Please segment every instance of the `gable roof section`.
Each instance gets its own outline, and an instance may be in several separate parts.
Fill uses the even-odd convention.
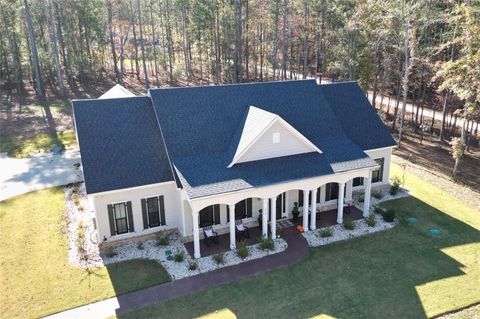
[[[348,138],[364,150],[395,146],[396,144],[390,133],[366,97],[363,91],[356,82],[343,82],[328,84],[318,86],[320,91],[322,91],[331,108]]]
[[[128,98],[87,100],[74,100],[72,103],[77,136],[81,152],[81,156],[87,192],[89,194],[113,190],[171,181],[173,181],[172,171],[163,140],[149,97],[126,97]]]
[[[199,87],[150,89],[149,93],[162,131],[169,156],[190,198],[195,198],[253,187],[258,187],[286,181],[330,174],[346,169],[372,167],[376,165],[362,150],[346,136],[334,113],[314,80],[292,81]],[[260,105],[264,111],[276,114],[290,124],[302,135],[324,153],[315,152],[235,164],[232,168],[227,168],[235,154],[242,135],[243,126],[239,129],[240,119],[245,123],[250,105]]]
[[[271,156],[268,154],[255,154],[252,158],[257,160],[262,159],[298,154],[310,152],[315,152],[322,153],[319,149],[294,128],[279,116],[273,113],[266,111],[254,106],[250,106],[248,109],[245,121],[241,121],[242,132],[234,157],[228,167],[232,167],[236,163],[250,161],[253,159],[244,160],[244,157],[260,138],[264,137],[267,132],[273,125],[278,124],[282,126],[293,139],[294,143],[303,144],[298,147],[296,152],[289,152],[289,149],[284,149],[281,154]]]

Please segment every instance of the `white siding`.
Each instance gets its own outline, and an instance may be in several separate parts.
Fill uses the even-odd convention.
[[[281,124],[277,122],[270,127],[247,151],[237,162],[245,162],[264,159],[311,152],[313,151]],[[273,133],[280,133],[280,143],[273,143]]]
[[[90,196],[94,206],[96,214],[97,229],[99,242],[103,242],[104,236],[108,240],[114,240],[123,239],[131,237],[143,235],[164,229],[177,228],[181,231],[182,227],[182,223],[180,193],[177,189],[175,183],[174,182],[166,184],[158,185],[149,187],[147,186],[133,189],[123,190],[96,195],[94,194]],[[114,236],[111,236],[107,206],[112,203],[123,201],[131,201],[132,205],[132,212],[135,232],[128,233]],[[141,199],[156,196],[164,195],[164,201],[166,225],[158,227],[150,228],[144,230],[141,203]]]

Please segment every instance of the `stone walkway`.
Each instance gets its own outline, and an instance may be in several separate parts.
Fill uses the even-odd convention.
[[[288,244],[288,248],[283,252],[247,262],[186,278],[155,286],[98,302],[76,308],[52,315],[46,318],[64,319],[69,318],[103,318],[124,313],[136,309],[152,305],[167,300],[203,290],[207,288],[231,282],[281,267],[290,265],[303,259],[307,254],[309,249],[307,241],[292,227],[288,228],[284,228],[282,236]]]

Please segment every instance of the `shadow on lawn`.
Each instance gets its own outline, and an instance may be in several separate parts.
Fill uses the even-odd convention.
[[[384,206],[395,207],[402,222],[392,230],[348,241],[312,249],[306,259],[293,266],[283,268],[254,277],[209,289],[155,305],[137,312],[122,314],[132,309],[136,301],[124,299],[117,312],[119,318],[169,317],[173,318],[196,317],[214,313],[223,309],[239,318],[265,317],[269,318],[314,317],[322,314],[338,318],[424,318],[435,312],[434,302],[448,303],[442,306],[451,309],[461,306],[461,300],[444,299],[450,291],[431,291],[427,299],[417,293],[417,287],[442,279],[468,275],[460,269],[465,265],[441,251],[445,248],[480,242],[480,231],[434,208],[414,197],[389,202]],[[442,235],[435,237],[428,232],[432,228],[442,229]],[[465,287],[457,285],[445,287],[454,291],[462,291]],[[406,216],[416,216],[419,222],[413,223],[405,221]]]

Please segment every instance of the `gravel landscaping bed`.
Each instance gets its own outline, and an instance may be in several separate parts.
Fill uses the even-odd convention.
[[[169,244],[165,246],[159,246],[156,240],[149,240],[134,242],[113,248],[114,256],[107,257],[107,252],[99,251],[96,235],[93,223],[94,212],[87,206],[84,183],[64,187],[65,194],[68,244],[68,260],[72,266],[84,269],[98,267],[118,262],[135,259],[150,259],[159,262],[166,270],[173,280],[191,276],[255,259],[284,251],[287,247],[286,241],[280,238],[274,240],[274,251],[262,250],[258,244],[248,246],[249,255],[243,259],[237,256],[236,251],[228,251],[223,254],[223,263],[218,264],[211,256],[203,257],[195,260],[191,258],[181,240],[181,236],[175,231],[170,231]],[[183,261],[175,262],[174,257],[177,253],[183,255]],[[197,266],[195,270],[189,270],[190,266],[194,261]],[[81,224],[83,231],[79,231]],[[84,234],[79,236],[80,232]]]
[[[351,230],[348,230],[343,227],[344,226],[339,224],[329,227],[332,233],[330,237],[321,238],[320,232],[323,228],[315,230],[307,231],[302,233],[303,237],[308,241],[309,246],[314,247],[325,245],[335,242],[340,241],[373,233],[386,230],[392,228],[396,225],[396,222],[390,223],[383,221],[382,217],[378,215],[375,215],[376,222],[375,226],[371,227],[367,225],[365,219],[357,220],[355,222],[355,229]]]
[[[228,251],[223,254],[224,258],[224,262],[218,265],[211,256],[203,257],[196,259],[191,258],[181,240],[181,236],[176,232],[170,235],[170,242],[168,246],[158,246],[156,240],[149,240],[143,241],[143,249],[138,248],[138,243],[131,243],[114,249],[116,255],[112,257],[107,257],[102,253],[103,264],[108,264],[131,259],[150,259],[159,262],[167,271],[173,280],[179,279],[214,270],[220,268],[237,264],[284,251],[287,247],[287,243],[282,239],[274,239],[275,249],[272,251],[267,251],[261,250],[257,244],[248,247],[249,255],[243,260],[237,256],[236,251]],[[183,261],[177,263],[174,259],[176,254],[183,254]],[[198,265],[196,269],[190,271],[190,265],[194,262]]]

